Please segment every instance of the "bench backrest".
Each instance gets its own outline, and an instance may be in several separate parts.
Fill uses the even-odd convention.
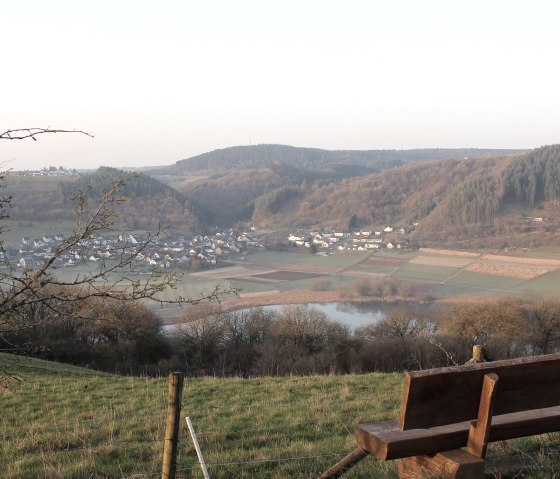
[[[494,407],[494,415],[549,407],[560,405],[560,353],[549,355],[453,367],[440,368],[406,373],[399,423],[401,429],[427,428],[476,419],[484,375],[493,372],[499,376]]]

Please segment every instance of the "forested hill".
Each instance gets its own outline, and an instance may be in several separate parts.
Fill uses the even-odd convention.
[[[541,147],[526,154],[452,161],[417,162],[359,178],[351,178],[336,182],[305,184],[272,190],[255,201],[251,219],[257,225],[306,226],[347,229],[351,217],[360,228],[376,229],[387,226],[410,228],[415,222],[419,224],[410,237],[420,245],[453,244],[465,245],[465,241],[478,240],[481,246],[511,244],[513,240],[530,244],[551,244],[560,228],[560,145]]]
[[[130,178],[120,189],[120,192],[127,197],[136,199],[146,196],[167,196],[173,198],[175,201],[184,203],[186,199],[183,195],[176,190],[152,177],[147,175],[126,173],[126,172],[115,168],[107,167],[100,167],[93,173],[80,177],[75,182],[69,183],[63,183],[61,186],[65,199],[69,199],[72,193],[79,190],[84,191],[91,189],[91,195],[98,196],[110,186],[113,180],[124,179]]]
[[[320,170],[339,168],[344,165],[359,165],[374,169],[385,169],[395,167],[411,161],[425,161],[432,160],[474,158],[518,153],[524,150],[460,149],[423,149],[401,150],[328,150],[313,148],[306,148],[283,145],[265,145],[239,146],[219,149],[176,162],[176,164],[157,171],[157,174],[182,174],[197,171],[224,172],[233,169],[255,169],[269,167],[278,162],[305,169]]]
[[[129,176],[129,174],[113,168],[101,167],[93,173],[64,181],[54,177],[14,177],[6,183],[6,192],[13,198],[9,216],[16,221],[44,221],[71,220],[75,219],[74,210],[76,206],[73,200],[74,192],[83,191],[89,200],[88,206],[93,206],[101,197],[104,191],[110,189],[112,180]],[[119,194],[128,200],[120,205],[115,205],[120,214],[118,220],[120,226],[132,229],[142,229],[153,230],[171,225],[180,231],[191,232],[198,231],[200,227],[199,211],[183,195],[172,188],[147,175],[132,176],[128,183],[122,187]]]
[[[118,219],[124,226],[135,229],[151,229],[172,226],[182,231],[199,231],[200,221],[197,208],[183,194],[154,178],[145,174],[131,176],[123,171],[107,167],[101,167],[93,173],[82,177],[74,183],[61,184],[66,203],[69,201],[72,191],[91,189],[90,195],[94,199],[99,198],[103,191],[110,187],[112,180],[122,178],[130,177],[129,181],[120,189],[122,194],[127,197],[127,201],[122,205],[122,213]]]

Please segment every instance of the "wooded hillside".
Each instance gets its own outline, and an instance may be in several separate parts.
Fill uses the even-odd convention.
[[[145,174],[137,178],[122,190],[129,198],[123,216],[124,226],[131,228],[153,228],[159,224],[190,231],[212,225],[231,227],[240,221],[253,223],[260,229],[331,228],[348,230],[352,218],[353,228],[378,229],[387,226],[408,228],[408,238],[420,246],[443,245],[473,245],[473,239],[481,246],[529,246],[551,243],[560,227],[560,146],[546,146],[526,153],[483,157],[410,162],[394,167],[395,161],[414,157],[414,152],[358,152],[335,152],[270,145],[247,148],[237,147],[201,155],[193,164],[206,168],[217,164],[217,171],[184,175],[164,175],[169,186]],[[90,194],[101,191],[110,178],[125,174],[114,169],[103,168],[77,180],[52,180],[42,183],[36,179],[18,179],[8,182],[8,193],[14,196],[11,218],[29,220],[67,218],[72,216],[70,197],[72,191],[91,187]],[[482,155],[490,150],[415,150],[425,160],[428,155],[450,156],[476,153]],[[387,160],[384,165],[392,164],[393,168],[381,169],[381,162],[374,168],[371,158]],[[336,154],[341,155],[341,164],[326,165]],[[249,164],[260,165],[267,163],[265,167],[243,168]],[[221,169],[228,160],[231,171]],[[353,164],[345,164],[343,159],[352,159]]]
[[[75,178],[68,178],[63,181],[57,178],[41,177],[10,177],[7,182],[5,193],[12,196],[12,207],[9,212],[10,218],[17,221],[71,220],[75,218],[73,194],[79,191],[86,193],[93,204],[102,195],[104,190],[109,189],[112,179],[123,178],[128,176],[125,172],[113,168],[101,167],[93,173]],[[117,207],[119,214],[119,225],[131,229],[146,229],[151,230],[172,225],[180,231],[197,231],[200,223],[195,206],[176,190],[147,175],[138,175],[130,180],[120,191],[128,200]]]

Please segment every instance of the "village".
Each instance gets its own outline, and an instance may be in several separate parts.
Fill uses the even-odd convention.
[[[230,255],[244,253],[249,246],[256,247],[262,246],[262,242],[255,230],[252,229],[246,232],[238,233],[232,230],[216,232],[210,235],[196,235],[190,238],[170,235],[152,238],[148,236],[124,232],[112,236],[100,235],[87,239],[81,240],[73,247],[61,254],[57,254],[57,248],[64,244],[65,238],[64,234],[46,235],[37,239],[23,237],[20,244],[16,246],[5,245],[0,257],[3,261],[4,268],[15,264],[16,268],[23,270],[40,268],[51,258],[56,256],[54,268],[69,268],[81,265],[91,265],[99,262],[119,259],[124,255],[135,255],[138,262],[137,274],[148,273],[155,269],[168,269],[175,268],[195,270],[218,266],[226,260]]]
[[[69,268],[81,265],[90,265],[103,261],[110,261],[122,255],[136,255],[139,274],[148,273],[155,269],[174,269],[197,270],[217,267],[227,264],[227,260],[233,255],[241,256],[254,248],[264,248],[268,246],[267,239],[258,233],[254,226],[240,233],[231,229],[222,231],[216,230],[206,235],[195,235],[191,237],[176,235],[152,238],[146,234],[139,234],[128,232],[100,235],[80,241],[62,254],[57,254],[57,250],[66,240],[64,234],[46,235],[39,238],[23,237],[19,245],[5,245],[0,257],[3,263],[0,267],[15,266],[19,270],[36,269],[41,267],[51,258],[55,256],[54,268]],[[405,236],[415,229],[416,223],[410,226],[397,229],[390,226],[377,230],[363,230],[351,232],[341,232],[334,230],[327,232],[297,230],[286,238],[291,246],[303,249],[307,248],[310,253],[322,256],[347,252],[365,252],[383,249],[403,249],[409,247],[409,241]]]
[[[310,231],[308,232],[297,231],[288,236],[289,243],[298,247],[310,248],[311,252],[321,255],[332,254],[336,252],[362,252],[383,249],[401,249],[409,247],[409,240],[405,237],[415,229],[418,223],[406,227],[402,227],[397,229],[391,226],[387,226],[378,230],[364,230],[349,232],[342,232],[334,230],[327,232]]]

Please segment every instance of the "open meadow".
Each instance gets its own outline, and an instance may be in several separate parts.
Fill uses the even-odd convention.
[[[202,478],[184,418],[190,416],[194,425],[212,478],[314,478],[355,447],[352,427],[357,423],[395,418],[400,406],[402,374],[367,374],[359,375],[242,379],[199,378],[186,380],[183,395],[177,477]],[[0,475],[3,479],[60,478],[70,479],[97,478],[141,479],[159,477],[161,468],[167,399],[167,378],[123,377],[45,361],[22,358],[8,366],[19,377],[0,396],[2,419],[0,430]],[[558,434],[506,443],[498,443],[490,448],[490,456],[494,457],[521,451],[539,451],[543,445],[558,439]],[[343,477],[387,479],[397,477],[394,463],[378,463],[369,457]],[[527,478],[551,478],[559,457],[552,456],[535,461]],[[11,357],[1,353],[0,358],[4,363]]]

